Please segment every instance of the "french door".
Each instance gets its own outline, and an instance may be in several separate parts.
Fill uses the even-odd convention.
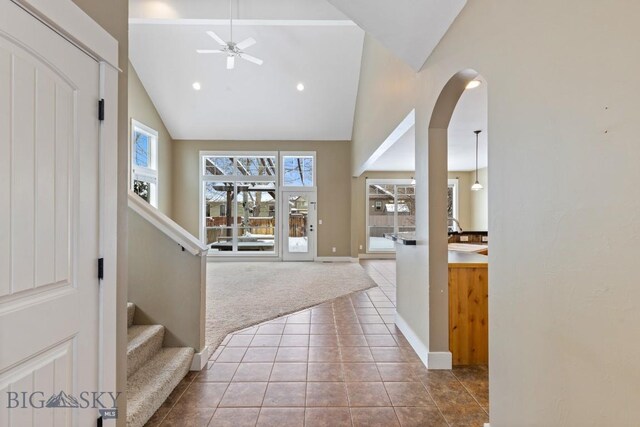
[[[99,218],[99,124],[97,116],[99,93],[99,63],[10,1],[0,3],[0,398],[0,425],[20,427],[39,426],[87,426],[96,424],[99,409],[82,405],[81,392],[98,392],[99,358],[99,285],[97,273]],[[40,407],[41,400],[56,406]]]
[[[316,191],[282,191],[282,202],[283,228],[282,232],[283,240],[282,247],[284,261],[314,261],[316,257],[317,233],[317,196]]]

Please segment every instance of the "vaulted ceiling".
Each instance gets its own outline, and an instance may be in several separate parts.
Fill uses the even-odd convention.
[[[466,3],[467,0],[327,0],[399,57],[409,64],[414,70],[419,71]]]
[[[466,0],[264,0],[130,0],[130,60],[169,131],[174,139],[341,140],[351,140],[365,30],[418,71],[464,5]],[[225,55],[204,55],[196,53],[196,49],[217,49],[217,44],[205,33],[211,29],[226,40],[230,38],[229,26],[230,6],[233,10],[235,42],[252,36],[257,42],[246,52],[265,61],[262,67],[239,59],[234,70],[227,70]],[[304,85],[304,92],[295,88],[300,82]],[[192,86],[197,81],[202,89],[194,90]]]
[[[351,140],[364,36],[364,31],[324,0],[245,0],[233,3],[234,18],[234,41],[252,37],[258,42],[246,52],[265,61],[261,66],[238,59],[234,70],[226,70],[226,56],[219,54],[204,55],[196,53],[196,49],[215,49],[219,46],[205,33],[210,29],[226,40],[230,37],[229,24],[229,1],[174,0],[133,0],[131,4],[130,33],[130,59],[173,139],[332,140]],[[198,92],[191,86],[197,81],[201,88]],[[296,90],[299,83],[304,84],[304,91]]]

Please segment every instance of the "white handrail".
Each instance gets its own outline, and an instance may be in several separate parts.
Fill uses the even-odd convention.
[[[170,218],[148,203],[130,190],[128,191],[128,206],[135,212],[181,246],[190,253],[197,256],[205,256],[209,250],[204,244],[175,222]]]

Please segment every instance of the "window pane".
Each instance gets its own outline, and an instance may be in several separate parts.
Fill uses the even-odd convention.
[[[313,156],[283,156],[283,185],[288,186],[311,187],[314,185],[313,180]]]
[[[369,186],[369,194],[374,195],[382,195],[389,196],[389,195],[393,196],[394,194],[395,189],[395,185],[391,184],[374,184]]]
[[[134,132],[135,141],[134,142],[135,153],[134,154],[134,164],[138,166],[150,168],[151,166],[150,157],[150,153],[151,137],[144,133],[138,132]]]
[[[394,218],[394,213],[396,208],[395,201],[395,186],[387,184],[374,184],[369,186],[369,201],[368,205],[369,225],[368,233],[369,245],[369,250],[373,252],[380,251],[394,251],[394,244],[392,241],[385,238],[385,233],[392,233],[395,231]],[[400,208],[405,210],[406,206]]]
[[[204,165],[205,175],[216,175],[214,176],[223,175],[235,175],[235,171],[233,158],[229,157],[213,157],[209,156],[204,158]]]
[[[274,251],[275,247],[276,195],[275,187],[275,182],[246,183],[238,183],[238,199],[237,204],[238,214],[238,251]]]
[[[288,203],[289,209],[288,252],[291,253],[309,253],[309,244],[307,231],[308,221],[308,212],[309,206],[308,199],[304,196],[291,196]]]
[[[398,191],[397,204],[398,214],[397,219],[399,232],[406,232],[415,231],[415,221],[416,217],[415,214],[416,210],[415,203],[414,186],[398,186]]]
[[[449,185],[448,188],[448,205],[447,209],[448,221],[448,232],[455,231],[454,222],[451,218],[454,218],[454,200],[455,190],[453,185]]]
[[[211,250],[218,251],[233,251],[233,229],[225,227],[206,227],[206,239],[207,245]]]
[[[276,172],[275,163],[275,157],[271,156],[265,157],[241,157],[236,159],[238,174],[248,176],[275,176]]]
[[[139,196],[148,203],[151,203],[151,190],[152,192],[151,184],[148,182],[138,180],[134,180],[133,192]]]
[[[207,182],[204,187],[205,209],[205,227],[230,227],[234,225],[233,214],[233,205],[235,202],[235,191],[233,182]]]
[[[275,221],[267,218],[252,218],[248,227],[240,227],[238,230],[238,251],[262,251],[273,252],[275,247],[274,243],[275,241]]]

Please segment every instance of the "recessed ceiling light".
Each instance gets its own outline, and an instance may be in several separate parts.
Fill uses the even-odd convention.
[[[199,91],[201,88],[201,84],[198,82],[194,82],[192,85],[193,89],[197,91]]]
[[[472,80],[466,85],[466,89],[473,89],[478,87],[483,83],[479,80]]]
[[[303,83],[298,83],[296,87],[298,91],[304,91],[305,89],[305,87]]]

